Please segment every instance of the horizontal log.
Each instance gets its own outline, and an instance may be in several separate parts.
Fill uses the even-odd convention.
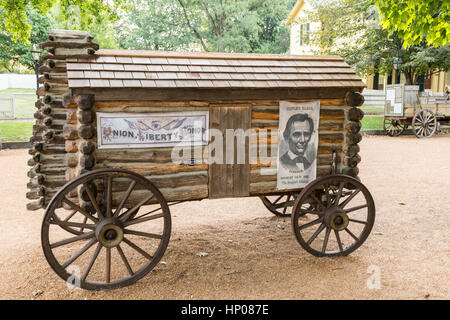
[[[357,166],[360,162],[361,161],[361,157],[358,155],[356,155],[352,157],[344,157],[343,162],[344,166],[351,168],[353,168]]]
[[[79,125],[77,131],[78,129],[78,136],[81,138],[86,139],[90,139],[94,137],[96,133],[96,129],[91,125]]]
[[[81,168],[83,169],[87,169],[89,170],[93,168],[95,164],[95,157],[92,155],[85,154],[81,154],[79,157],[79,163]]]
[[[57,67],[56,66],[54,67],[53,68],[47,65],[43,65],[39,67],[39,72],[40,74],[49,73],[64,73],[67,71],[65,66]]]
[[[358,121],[362,120],[364,116],[364,112],[359,108],[357,108],[355,107],[348,110],[348,120],[353,121]]]
[[[65,170],[65,181],[70,181],[76,178],[77,176],[77,170],[74,168],[69,168]]]
[[[362,136],[361,133],[354,134],[347,132],[346,135],[346,143],[349,144],[357,144],[362,140]]]
[[[93,59],[98,57],[99,56],[95,54],[95,50],[91,49],[87,49],[87,53],[75,54],[65,54],[57,55],[47,54],[42,56],[43,61],[48,60],[65,60],[69,58],[89,59]]]
[[[43,113],[39,111],[38,111],[34,113],[33,116],[34,118],[40,120],[45,118],[43,117],[45,117]]]
[[[79,148],[81,153],[87,155],[94,153],[96,146],[95,144],[89,141],[83,141],[82,143],[81,141]]]
[[[181,172],[190,172],[208,170],[208,164],[200,164],[192,166],[186,165],[167,165],[143,164],[123,163],[105,161],[101,163],[97,162],[95,169],[102,168],[109,168],[124,169],[132,171],[142,175],[156,175],[169,174]]]
[[[98,164],[106,160],[110,163],[117,162],[142,162],[160,164],[173,163],[172,154],[173,148],[144,148],[142,149],[128,149],[124,150],[106,149],[100,149],[96,150],[96,157]],[[206,149],[201,146],[199,146],[183,150],[176,156],[184,161],[192,158],[196,160],[201,160]]]
[[[345,127],[347,131],[353,134],[357,134],[361,129],[362,125],[360,121],[351,121],[347,123]]]
[[[44,208],[45,204],[45,200],[44,197],[41,197],[40,199],[31,202],[26,205],[27,209],[28,210],[33,211],[38,210]]]
[[[78,120],[77,119],[77,109],[68,109],[66,115],[66,122],[72,124],[76,124]]]
[[[79,109],[84,110],[89,110],[93,108],[94,106],[95,100],[95,96],[92,94],[85,94],[81,95],[78,95],[75,99],[75,101]]]
[[[95,50],[99,50],[99,45],[95,43],[86,41],[84,38],[82,42],[77,42],[57,41],[50,41],[44,42],[40,44],[41,48],[45,49],[48,48],[61,48],[74,49],[78,49],[91,48]]]
[[[91,110],[78,110],[77,115],[77,119],[79,123],[84,124],[90,124],[94,122],[95,118],[95,113]]]
[[[66,140],[75,140],[79,138],[77,126],[75,125],[69,124],[65,124],[63,127],[63,135]]]
[[[68,153],[76,153],[78,150],[77,141],[75,140],[65,140],[65,151]]]
[[[348,91],[345,97],[345,101],[347,106],[355,107],[363,105],[364,101],[364,97],[360,92],[354,91]]]
[[[344,167],[342,170],[342,174],[348,175],[352,177],[354,177],[358,176],[359,172],[359,171],[358,167],[354,167],[352,168],[348,167]]]
[[[77,166],[78,164],[79,159],[77,153],[66,153],[64,156],[64,165],[72,168]]]
[[[346,144],[343,148],[343,151],[345,155],[352,157],[359,153],[360,152],[360,148],[358,144],[351,144],[347,145]]]

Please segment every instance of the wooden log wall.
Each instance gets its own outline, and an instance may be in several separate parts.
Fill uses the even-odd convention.
[[[345,126],[346,132],[345,136],[344,155],[342,173],[354,177],[358,179],[359,170],[357,166],[361,160],[361,158],[358,154],[360,150],[358,143],[362,140],[362,136],[360,132],[361,126],[361,121],[364,116],[364,112],[359,108],[364,102],[364,97],[358,92],[349,91],[346,96],[345,99],[346,104],[349,108],[346,113],[346,124]]]
[[[95,112],[106,112],[147,113],[210,110],[216,106],[237,105],[247,104],[251,109],[251,128],[255,131],[250,138],[250,152],[257,152],[261,149],[266,148],[268,157],[262,161],[255,160],[250,163],[249,190],[249,196],[276,193],[276,161],[278,142],[279,100],[242,100],[237,101],[108,101],[95,101]],[[194,159],[194,164],[173,164],[171,157],[172,148],[150,148],[117,150],[117,149],[95,149],[95,168],[121,168],[130,170],[143,175],[155,184],[161,191],[168,201],[190,200],[208,198],[209,174],[209,167],[206,163],[208,152],[207,148],[197,148],[190,157]],[[342,170],[344,155],[343,151],[346,139],[346,113],[348,108],[344,99],[321,99],[321,106],[319,130],[318,165],[318,176],[326,175],[331,173],[333,152],[337,152],[338,170]],[[113,199],[120,199],[120,195],[126,191],[126,184],[115,186],[113,193]],[[272,134],[263,139],[256,134],[262,129],[273,129]],[[273,160],[274,166],[270,167],[264,160]],[[269,148],[273,141],[273,153]],[[302,103],[306,100],[294,100]]]
[[[27,204],[27,210],[35,210],[46,207],[52,197],[67,180],[67,172],[70,167],[67,164],[66,157],[68,153],[73,153],[77,146],[72,139],[66,139],[67,124],[77,125],[76,105],[71,97],[64,99],[69,93],[66,66],[66,62],[73,58],[87,58],[95,56],[95,51],[99,49],[97,44],[92,42],[93,38],[87,32],[52,30],[48,37],[48,41],[41,43],[41,47],[48,53],[43,56],[44,65],[39,68],[40,75],[38,82],[43,85],[36,91],[40,97],[35,105],[37,110],[34,114],[37,123],[33,126],[33,134],[30,140],[32,146],[29,152],[32,157],[27,163],[32,167],[28,173],[30,180],[27,186],[29,190],[25,196],[31,201]]]
[[[96,141],[94,154],[95,160],[95,169],[106,168],[119,168],[133,171],[144,176],[156,185],[168,201],[177,201],[203,199],[208,197],[208,164],[203,161],[209,156],[207,146],[199,146],[192,148],[186,153],[182,152],[176,156],[181,163],[176,165],[172,160],[173,147],[155,148],[115,149],[98,149]],[[95,111],[116,113],[123,112],[131,114],[136,113],[152,113],[202,111],[209,110],[209,103],[196,101],[95,101]],[[129,183],[117,183],[114,179],[113,202],[118,202],[125,193]],[[131,204],[135,196],[139,194],[140,186],[136,186],[135,190],[129,200]],[[142,200],[137,197],[135,201]]]

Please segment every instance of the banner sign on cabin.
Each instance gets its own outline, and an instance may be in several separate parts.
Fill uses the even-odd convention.
[[[147,114],[113,113],[97,113],[98,148],[149,148],[179,146],[187,146],[208,145],[208,139],[209,117],[209,111],[194,111],[192,112],[162,113]]]

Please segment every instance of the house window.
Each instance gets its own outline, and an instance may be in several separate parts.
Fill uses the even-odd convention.
[[[300,27],[300,35],[299,40],[300,46],[301,46],[308,43],[310,39],[310,24],[308,23],[306,24],[301,24]]]

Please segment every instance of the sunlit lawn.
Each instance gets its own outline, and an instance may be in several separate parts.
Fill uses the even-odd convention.
[[[0,122],[0,142],[28,142],[32,134],[32,129],[34,121],[27,122],[15,121],[10,121],[6,122]]]
[[[365,116],[362,120],[362,129],[360,130],[383,130],[383,117],[381,116]]]

